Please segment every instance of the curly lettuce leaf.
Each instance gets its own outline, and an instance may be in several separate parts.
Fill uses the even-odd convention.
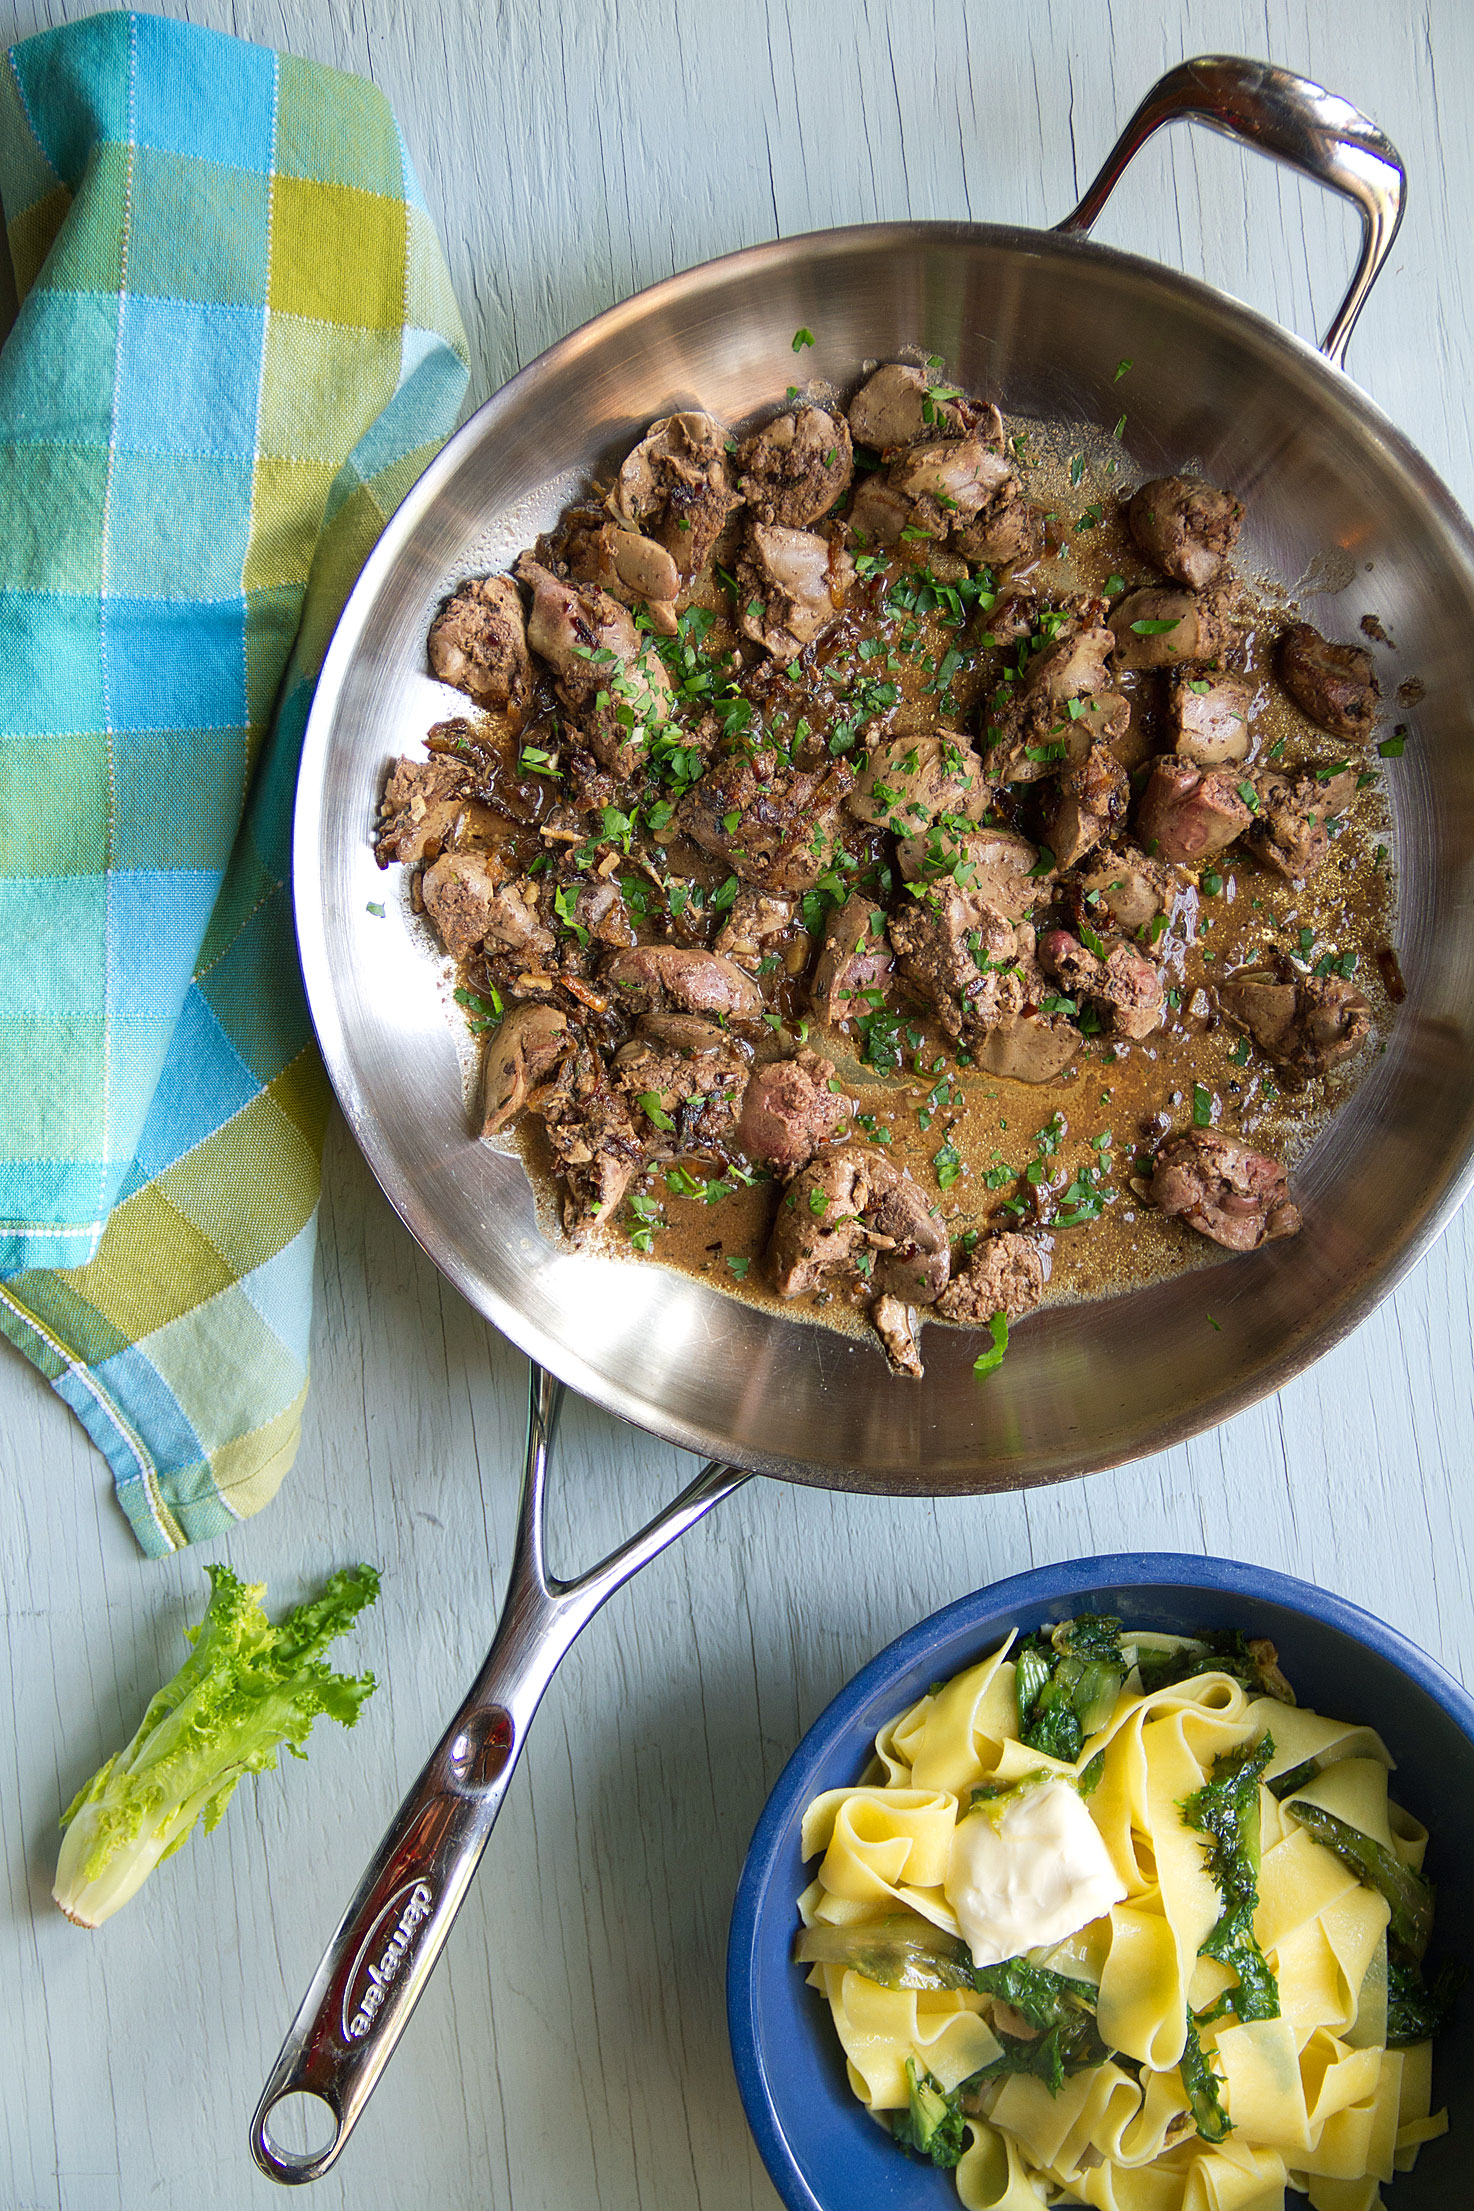
[[[374,1675],[346,1676],[331,1671],[321,1654],[378,1595],[379,1575],[366,1564],[334,1573],[320,1592],[273,1626],[260,1606],[265,1584],[247,1585],[226,1565],[211,1564],[211,1597],[202,1623],[184,1632],[193,1649],[172,1679],[153,1696],[131,1741],[91,1778],[61,1817],[64,1835],[53,1893],[61,1909],[78,1924],[95,1928],[130,1899],[153,1868],[182,1846],[197,1823],[212,1831],[242,1776],[275,1767],[280,1744],[298,1757],[318,1715],[351,1727],[375,1685]]]

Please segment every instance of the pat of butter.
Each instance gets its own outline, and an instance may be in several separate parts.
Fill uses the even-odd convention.
[[[1076,1790],[1067,1781],[1052,1779],[1027,1789],[1007,1806],[997,1823],[983,1811],[960,1819],[953,1837],[944,1891],[978,1966],[995,1965],[1042,1945],[1060,1941],[1098,1917],[1126,1896],[1102,1837]]]

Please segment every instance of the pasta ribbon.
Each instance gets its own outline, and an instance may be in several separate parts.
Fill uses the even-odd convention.
[[[979,1999],[962,1994],[919,1995],[917,1991],[883,1989],[856,1972],[825,1966],[832,2016],[848,2062],[863,2083],[863,2100],[873,2109],[897,2109],[908,2104],[905,2058],[915,2056],[947,2093],[1000,2054],[1001,2044],[981,2016]]]

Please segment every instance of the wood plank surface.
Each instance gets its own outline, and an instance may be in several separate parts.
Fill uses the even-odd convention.
[[[610,1605],[557,1678],[448,1957],[339,2170],[315,2189],[315,2211],[753,2210],[776,2202],[748,2139],[727,2058],[722,1979],[727,1912],[751,1824],[798,1735],[861,1660],[934,1606],[1028,1564],[1121,1547],[1214,1551],[1282,1567],[1372,1606],[1461,1672],[1474,1639],[1470,1227],[1461,1220],[1357,1335],[1280,1396],[1183,1449],[1069,1486],[990,1501],[902,1504],[753,1483]],[[245,1787],[214,1838],[192,1842],[101,1935],[83,1937],[49,1905],[57,1813],[181,1656],[179,1629],[201,1606],[201,1556],[144,1563],[113,1504],[106,1469],[68,1413],[8,1346],[0,1357],[0,1702],[14,1714],[1,1747],[0,2203],[10,2211],[237,2211],[273,2200],[245,2154],[245,2121],[341,1903],[488,1640],[507,1559],[521,1450],[524,1362],[445,1285],[394,1219],[339,1126],[330,1141],[306,1441],[284,1492],[266,1513],[211,1548],[285,1602],[335,1564],[366,1556],[384,1568],[384,1598],[357,1641],[384,1684],[355,1734],[321,1728],[308,1765]],[[570,327],[647,282],[735,245],[839,222],[959,215],[1043,225],[1064,213],[1147,82],[1184,53],[1256,52],[1314,74],[1374,114],[1401,147],[1413,176],[1409,218],[1352,349],[1353,372],[1473,505],[1466,221],[1473,190],[1474,13],[1460,0],[1396,9],[1379,0],[1040,0],[1031,8],[940,0],[569,0],[191,0],[173,12],[372,75],[397,109],[447,247],[474,349],[476,400]],[[1149,149],[1114,201],[1099,235],[1201,274],[1307,334],[1330,317],[1355,240],[1348,209],[1204,132],[1179,131]],[[598,1556],[689,1475],[682,1456],[576,1403],[565,1418],[552,1529],[562,1562]],[[0,0],[4,42],[88,9]]]

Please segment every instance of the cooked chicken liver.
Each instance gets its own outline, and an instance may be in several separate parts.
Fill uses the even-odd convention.
[[[817,1151],[851,1126],[854,1108],[836,1081],[833,1062],[802,1049],[793,1058],[772,1062],[753,1071],[745,1088],[736,1133],[736,1144],[749,1160],[789,1173],[807,1164]]]
[[[1134,835],[1150,857],[1166,862],[1195,864],[1223,852],[1252,825],[1256,813],[1245,797],[1254,798],[1254,790],[1226,771],[1200,769],[1173,757],[1156,761],[1137,809]]]
[[[684,411],[657,422],[624,462],[609,503],[613,516],[659,542],[674,561],[683,579],[692,579],[705,568],[730,513],[739,503],[728,448],[731,441],[725,426],[708,414]]]
[[[1257,816],[1250,831],[1250,842],[1258,858],[1297,884],[1307,878],[1328,854],[1335,827],[1342,822],[1355,797],[1358,775],[1351,769],[1332,772],[1261,775],[1257,785]]]
[[[495,576],[469,579],[456,589],[432,624],[426,645],[431,669],[438,678],[464,692],[480,706],[503,708],[528,696],[533,682],[522,599],[510,577]]]
[[[738,487],[753,521],[806,530],[826,516],[848,490],[854,470],[850,430],[843,417],[813,406],[782,414],[743,445],[738,458]]]
[[[1168,1139],[1157,1152],[1150,1183],[1150,1199],[1155,1206],[1232,1251],[1251,1251],[1267,1241],[1297,1233],[1301,1225],[1300,1214],[1289,1198],[1285,1169],[1279,1162],[1213,1130],[1194,1129]]]
[[[1196,480],[1180,477],[1164,477],[1144,483],[1132,497],[1128,510],[1129,527],[1139,549],[1164,573],[1198,592],[1217,579],[1238,538],[1244,514],[1243,505],[1229,493]]]
[[[1011,1325],[1040,1304],[1047,1278],[1038,1239],[1015,1231],[1001,1231],[984,1238],[975,1245],[938,1300],[938,1311],[947,1319],[970,1327],[983,1328],[1000,1312]]]
[[[1367,740],[1374,730],[1380,697],[1371,654],[1357,646],[1331,643],[1306,622],[1290,626],[1281,643],[1278,665],[1280,677],[1291,697],[1311,721],[1332,734],[1348,740]]]
[[[1366,997],[1341,975],[1305,973],[1285,956],[1268,965],[1243,969],[1227,977],[1215,992],[1218,1004],[1291,1079],[1300,1083],[1318,1077],[1355,1051],[1371,1031],[1371,1009]]]

